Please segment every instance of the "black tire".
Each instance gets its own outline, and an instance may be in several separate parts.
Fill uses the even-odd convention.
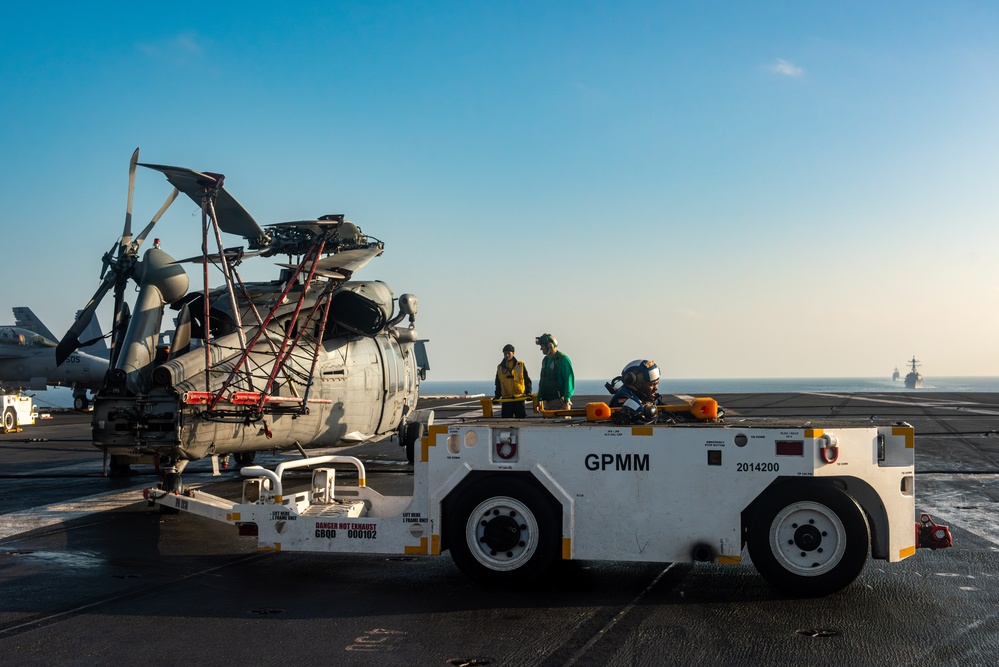
[[[467,576],[481,583],[519,585],[533,581],[549,570],[560,554],[561,532],[560,511],[550,498],[534,485],[524,480],[508,476],[485,478],[463,491],[450,508],[446,532],[450,552],[455,563]]]
[[[852,497],[838,488],[820,482],[786,484],[772,490],[760,500],[753,513],[748,532],[748,550],[755,567],[770,584],[786,593],[802,596],[823,596],[840,590],[855,580],[865,566],[870,548],[870,528],[864,511]]]
[[[422,426],[418,421],[407,424],[405,432],[405,437],[403,442],[408,463],[413,464],[415,460],[415,447],[416,443],[422,436]]]
[[[164,473],[161,483],[161,488],[166,491],[172,494],[182,494],[184,489],[181,475],[177,473]],[[160,504],[160,514],[177,514],[181,511],[175,507],[171,507]]]
[[[108,473],[109,477],[123,477],[131,475],[132,471],[130,467],[130,459],[123,456],[112,455],[110,459]]]
[[[4,412],[3,417],[3,428],[5,432],[11,432],[15,430],[18,424],[16,412],[12,407],[7,407]]]
[[[80,411],[84,411],[88,409],[89,405],[89,401],[86,397],[82,396],[75,396],[74,399],[74,409]]]
[[[252,451],[244,452],[235,453],[234,456],[236,463],[241,467],[249,466],[253,464],[256,452]]]

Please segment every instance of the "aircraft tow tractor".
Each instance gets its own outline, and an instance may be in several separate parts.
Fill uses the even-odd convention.
[[[21,393],[3,393],[0,405],[0,414],[2,414],[2,433],[16,433],[20,431],[22,426],[35,424],[37,413],[34,408],[31,397]]]
[[[144,491],[149,502],[235,525],[243,535],[256,535],[261,550],[412,555],[437,555],[449,550],[456,565],[473,579],[490,584],[522,584],[537,579],[559,560],[694,562],[740,565],[747,554],[758,572],[773,586],[792,595],[817,596],[833,593],[851,584],[871,558],[895,563],[915,554],[918,547],[943,548],[952,544],[948,527],[934,524],[925,514],[915,522],[914,430],[909,424],[863,425],[832,420],[792,421],[761,420],[719,421],[711,399],[691,400],[688,422],[622,426],[607,420],[614,412],[602,403],[589,404],[587,409],[540,419],[469,419],[459,423],[430,425],[417,446],[412,496],[384,496],[367,487],[363,462],[350,456],[323,456],[283,463],[273,471],[257,466],[244,468],[242,501],[233,502],[190,488],[173,492],[152,488]],[[313,465],[311,488],[300,492],[285,491],[283,472]],[[357,486],[335,485],[337,464],[356,468]]]

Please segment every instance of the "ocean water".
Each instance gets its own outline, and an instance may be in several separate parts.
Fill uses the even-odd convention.
[[[922,389],[907,390],[902,380],[892,382],[890,376],[883,378],[754,378],[706,379],[684,379],[664,378],[659,385],[659,393],[670,394],[706,395],[729,393],[793,393],[808,392],[851,393],[870,392],[874,393],[914,391],[931,392],[999,392],[999,377],[985,376],[953,377],[924,377]],[[421,395],[462,395],[493,394],[494,384],[493,380],[447,381],[428,380],[421,383]],[[577,380],[575,392],[580,395],[602,395],[608,393],[604,387],[605,380]]]

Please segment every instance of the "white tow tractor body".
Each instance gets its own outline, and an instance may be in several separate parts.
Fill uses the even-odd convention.
[[[880,426],[776,422],[622,426],[610,422],[485,419],[431,427],[416,449],[413,496],[384,496],[366,487],[363,464],[352,457],[320,457],[283,464],[275,471],[246,467],[242,502],[234,503],[196,490],[170,494],[154,488],[146,492],[150,501],[240,526],[242,534],[256,534],[260,549],[341,553],[437,555],[448,549],[460,569],[477,580],[496,583],[522,583],[536,578],[558,559],[739,564],[747,550],[760,573],[776,587],[798,594],[819,595],[837,591],[856,579],[869,557],[894,562],[915,554],[914,433],[909,425]],[[320,465],[314,472],[311,490],[285,492],[282,477],[285,468]],[[334,464],[349,463],[358,470],[358,485],[336,487]]]
[[[31,397],[21,393],[13,393],[9,394],[3,393],[2,398],[2,408],[0,412],[2,416],[2,433],[18,432],[22,426],[35,424],[37,416],[33,406]]]

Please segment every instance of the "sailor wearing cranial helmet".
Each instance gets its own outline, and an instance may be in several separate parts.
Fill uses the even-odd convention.
[[[571,400],[574,394],[575,387],[572,363],[569,357],[557,349],[558,343],[554,336],[549,333],[545,333],[535,339],[544,357],[542,361],[535,411],[548,410],[567,410],[572,408]]]
[[[657,418],[657,406],[661,404],[661,398],[657,391],[660,377],[660,369],[653,360],[635,360],[626,365],[619,376],[607,384],[607,388],[614,393],[608,407],[619,409],[614,413],[613,420],[620,424],[645,424],[655,422]],[[623,385],[619,388],[615,388],[618,381]]]

